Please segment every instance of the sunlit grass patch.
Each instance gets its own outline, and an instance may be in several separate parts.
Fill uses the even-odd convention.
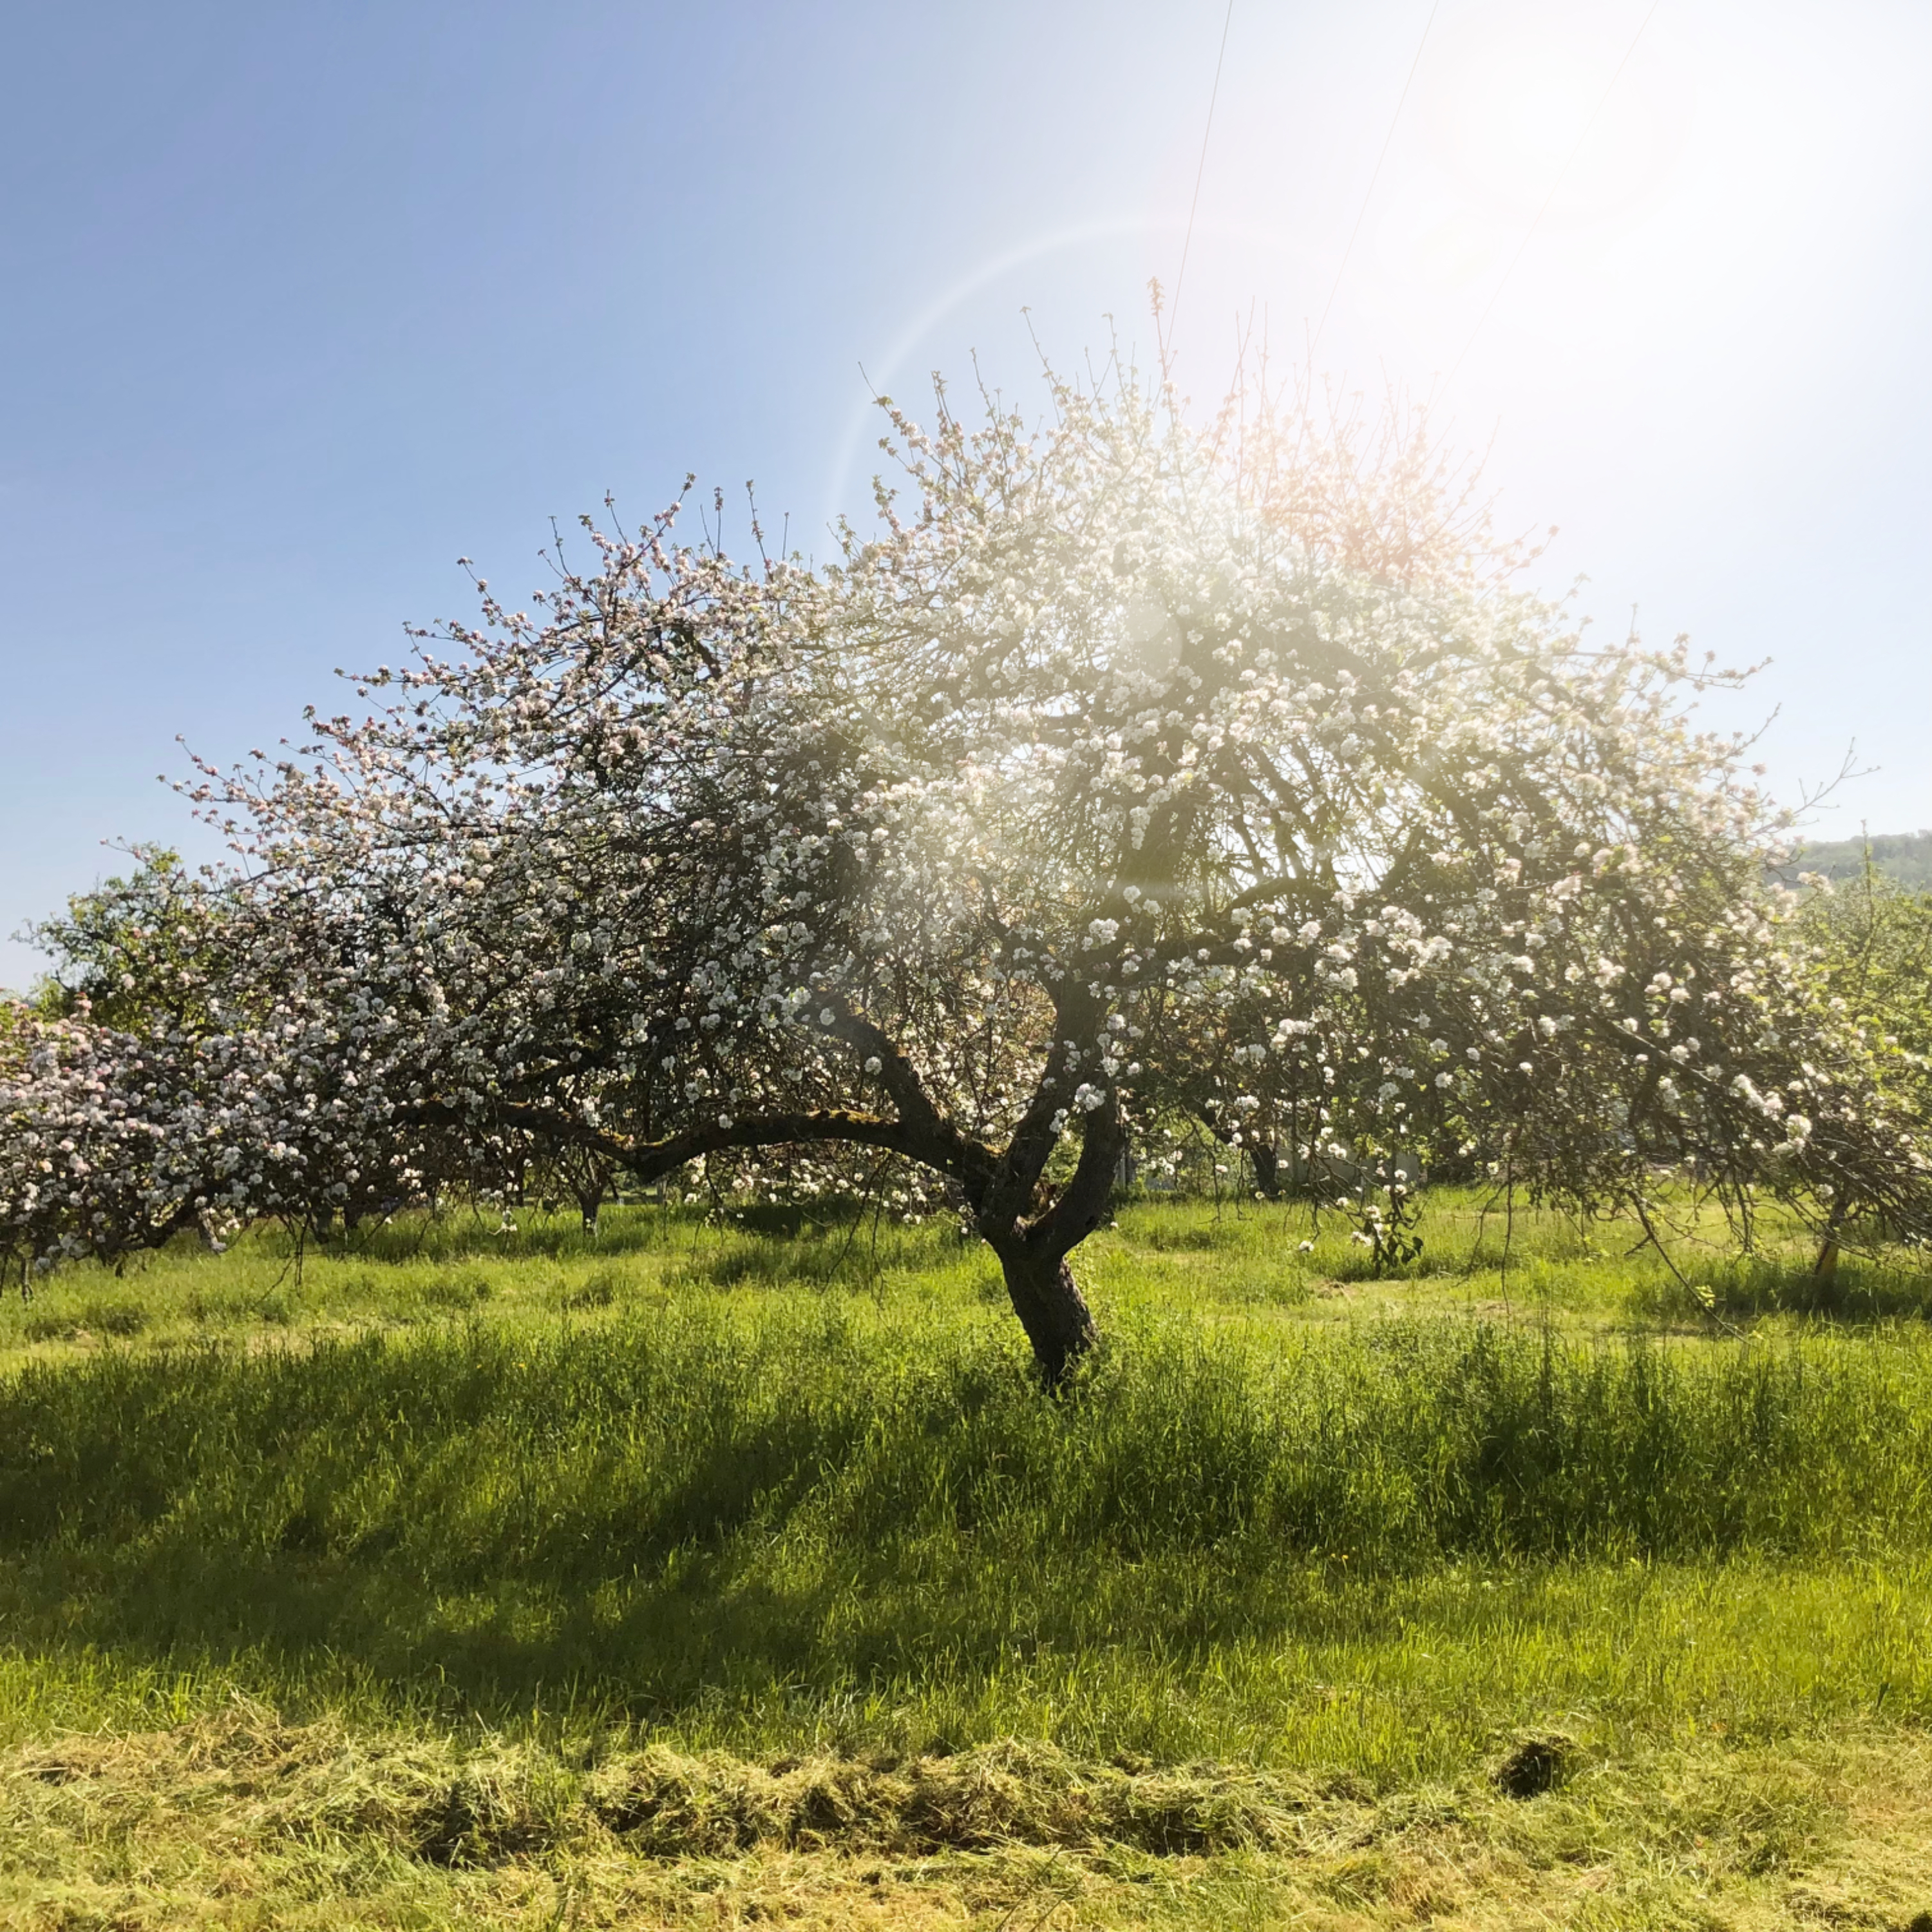
[[[71,1353],[128,1341],[164,1346],[196,1335],[294,1338],[353,1328],[433,1325],[454,1315],[497,1322],[614,1314],[633,1301],[795,1294],[1004,1308],[1005,1293],[991,1254],[943,1216],[909,1226],[854,1205],[834,1214],[745,1208],[716,1224],[695,1208],[608,1207],[594,1236],[572,1214],[454,1213],[368,1227],[326,1249],[258,1230],[218,1257],[185,1243],[130,1265],[120,1276],[87,1264],[62,1270],[38,1284],[34,1302],[0,1301],[0,1352]],[[1674,1208],[1668,1260],[1628,1222],[1585,1222],[1473,1191],[1436,1189],[1422,1196],[1423,1256],[1412,1266],[1382,1274],[1342,1208],[1300,1202],[1152,1198],[1131,1203],[1076,1254],[1076,1268],[1103,1312],[1150,1305],[1215,1316],[1330,1323],[1371,1312],[1476,1313],[1588,1330],[1707,1334],[1714,1318],[1762,1325],[1918,1322],[1932,1304],[1932,1276],[1906,1259],[1846,1256],[1831,1282],[1818,1278],[1802,1232],[1763,1216],[1754,1253],[1742,1256],[1714,1212]]]
[[[158,1658],[257,1653],[292,1660],[325,1648],[402,1686],[429,1675],[476,1708],[518,1708],[563,1686],[618,1710],[759,1709],[782,1684],[910,1709],[941,1694],[981,1712],[980,1736],[1045,1723],[1031,1685],[1066,1672],[1063,1718],[1106,1742],[1094,1684],[1187,1684],[1252,1651],[1282,1654],[1347,1606],[1372,1617],[1378,1590],[1425,1593],[1446,1574],[1480,1623],[1490,1592],[1556,1564],[1604,1564],[1611,1598],[1660,1564],[1918,1562],[1932,1529],[1932,1346],[1916,1336],[1724,1346],[1705,1356],[1445,1319],[1335,1328],[1192,1324],[1182,1315],[1121,1310],[1108,1353],[1070,1401],[1041,1397],[1004,1318],[976,1300],[907,1309],[798,1291],[632,1305],[585,1322],[530,1316],[313,1341],[302,1349],[123,1348],[26,1370],[0,1391],[0,1538],[8,1625],[23,1640]],[[1169,1731],[1135,1748],[1196,1750],[1192,1690],[1163,1702]],[[1920,1694],[1902,1660],[1889,1694],[1900,1708]]]

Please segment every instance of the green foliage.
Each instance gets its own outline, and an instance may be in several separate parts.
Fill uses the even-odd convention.
[[[53,969],[31,995],[33,1008],[47,1018],[70,1018],[84,1012],[104,1028],[144,1036],[202,1028],[208,1019],[207,988],[221,957],[220,902],[202,890],[172,850],[154,845],[133,848],[136,867],[128,877],[112,877],[91,892],[70,897],[65,915],[31,927],[28,937],[54,960]]]
[[[1822,995],[1835,1010],[1848,1015],[1878,1040],[1882,1077],[1909,1099],[1919,1121],[1932,1121],[1932,892],[1904,890],[1868,862],[1853,878],[1813,894],[1804,908],[1804,921],[1822,964]]]
[[[26,1004],[0,988],[0,1078],[17,1074],[21,1064],[22,1038],[28,1011]]]
[[[1932,830],[1913,833],[1880,835],[1806,844],[1778,870],[1788,881],[1796,884],[1799,873],[1816,873],[1835,883],[1851,883],[1862,879],[1868,868],[1900,890],[1922,892],[1932,890]]]

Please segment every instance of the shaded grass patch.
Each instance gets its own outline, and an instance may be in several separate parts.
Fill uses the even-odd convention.
[[[1030,1736],[1096,1757],[1125,1749],[1166,1760],[1249,1752],[1409,1776],[1482,1749],[1484,1722],[1542,1722],[1580,1698],[1622,1722],[1714,1707],[1733,1723],[1882,1695],[1892,1711],[1927,1709],[1925,1557],[1932,1517],[1932,1348],[1829,1337],[1693,1352],[1437,1320],[1281,1332],[1136,1317],[1071,1401],[1043,1398],[1003,1324],[970,1312],[936,1328],[816,1294],[756,1303],[626,1306],[584,1326],[464,1324],[266,1348],[121,1349],[26,1370],[0,1386],[0,1612],[26,1652],[188,1664],[280,1697],[323,1660],[394,1698],[500,1714],[560,1705],[736,1747],[966,1744]]]

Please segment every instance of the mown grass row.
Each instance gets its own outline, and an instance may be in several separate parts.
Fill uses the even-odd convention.
[[[1492,1932],[1534,1923],[1604,1932],[1850,1924],[1918,1932],[1932,1796],[1923,1737],[1868,1726],[1778,1750],[1708,1738],[1646,1748],[1620,1764],[1558,1748],[1568,1771],[1530,1802],[1478,1767],[1449,1784],[1376,1792],[1360,1779],[1229,1766],[1165,1769],[1089,1761],[1016,1742],[925,1757],[842,1754],[760,1762],[652,1748],[591,1756],[524,1742],[377,1732],[331,1720],[292,1728],[242,1702],[160,1736],[76,1736],[0,1754],[0,1926],[358,1927],[791,1924],[808,1932],[972,1926],[988,1932],[1050,1925],[1155,1928],[1324,1927],[1364,1932],[1431,1923]]]

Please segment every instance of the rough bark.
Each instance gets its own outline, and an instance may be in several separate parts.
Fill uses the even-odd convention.
[[[1062,1389],[1079,1361],[1096,1344],[1098,1334],[1090,1312],[1076,1281],[1066,1257],[1023,1239],[997,1246],[1012,1307],[1028,1335],[1043,1382],[1050,1390]]]
[[[1073,1174],[1056,1199],[1030,1220],[1013,1212],[1018,1187],[1035,1191],[1053,1138],[1049,1132],[1029,1154],[1026,1128],[1016,1136],[995,1184],[982,1193],[978,1212],[980,1229],[1000,1258],[1011,1303],[1030,1340],[1043,1384],[1058,1392],[1098,1339],[1094,1318],[1066,1259],[1078,1244],[1109,1220],[1114,1172],[1126,1141],[1117,1103],[1111,1096],[1102,1107],[1084,1115],[1081,1124],[1082,1150]]]

